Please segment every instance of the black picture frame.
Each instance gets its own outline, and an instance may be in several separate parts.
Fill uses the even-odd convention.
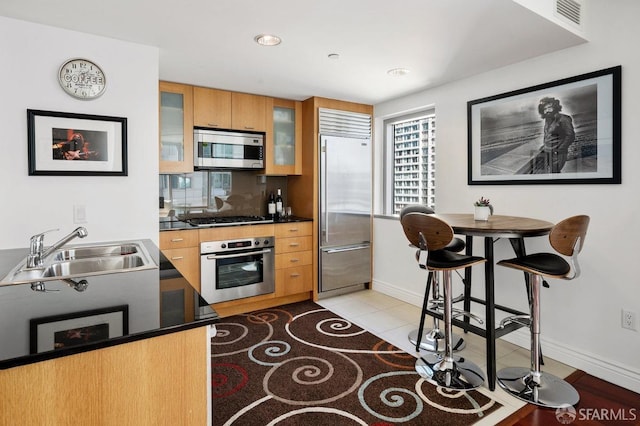
[[[109,176],[127,176],[127,118],[118,117],[27,109],[28,146],[28,175]]]
[[[605,69],[467,102],[468,138],[468,185],[543,184],[621,184],[621,65]],[[543,118],[540,110],[543,104],[549,109],[559,105],[561,109]]]
[[[34,354],[47,351],[56,350],[102,341],[113,338],[129,335],[128,304],[116,306],[36,318],[30,320],[30,353]]]

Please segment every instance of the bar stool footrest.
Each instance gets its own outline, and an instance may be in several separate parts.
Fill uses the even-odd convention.
[[[445,336],[443,331],[438,329],[433,329],[429,330],[425,330],[420,341],[420,349],[431,352],[444,352],[445,348]],[[459,351],[465,348],[466,344],[464,340],[461,336],[454,334],[452,337],[452,351]],[[408,339],[414,348],[418,340],[418,328],[409,333]]]

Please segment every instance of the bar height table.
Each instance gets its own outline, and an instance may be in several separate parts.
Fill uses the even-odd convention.
[[[485,305],[485,328],[479,327],[470,323],[467,317],[463,320],[454,319],[451,323],[467,331],[482,336],[486,341],[487,375],[489,389],[494,391],[496,380],[496,362],[495,339],[523,327],[516,323],[507,324],[504,328],[496,329],[495,320],[495,313],[496,309],[516,315],[525,315],[527,314],[508,307],[495,304],[494,279],[494,260],[493,245],[495,239],[508,238],[516,255],[521,256],[526,254],[524,242],[524,238],[548,235],[554,224],[550,222],[531,218],[500,215],[491,215],[488,221],[475,221],[473,214],[435,214],[446,222],[453,228],[455,234],[466,236],[466,254],[472,254],[473,246],[473,237],[484,237],[484,257],[488,260],[485,264],[485,300],[470,296],[471,268],[465,269],[465,287],[464,310],[469,312],[471,301]],[[427,313],[440,319],[444,317],[438,312],[428,308]]]

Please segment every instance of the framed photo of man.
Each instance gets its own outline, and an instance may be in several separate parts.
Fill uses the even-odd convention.
[[[621,184],[621,118],[621,65],[598,71],[467,102],[468,130],[468,185],[533,184]]]
[[[88,175],[127,176],[127,119],[123,117],[116,117],[27,109],[28,157],[29,175]]]

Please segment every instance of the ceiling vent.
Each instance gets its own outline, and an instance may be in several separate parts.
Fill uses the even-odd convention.
[[[582,5],[580,1],[574,0],[556,0],[556,14],[574,24],[581,27],[581,17]]]

